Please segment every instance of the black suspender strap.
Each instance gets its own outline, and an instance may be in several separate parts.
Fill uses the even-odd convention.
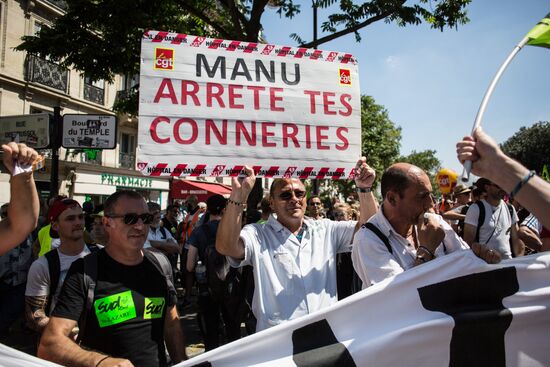
[[[83,258],[84,263],[83,274],[84,284],[84,288],[86,291],[86,301],[85,306],[80,318],[79,323],[79,332],[77,338],[77,344],[80,344],[84,331],[86,327],[88,313],[92,310],[94,298],[97,279],[98,263],[98,251],[95,251],[88,255]]]
[[[393,251],[388,238],[383,234],[377,226],[370,222],[366,222],[363,226],[368,229],[372,231],[385,245],[388,250],[389,253],[393,255]]]

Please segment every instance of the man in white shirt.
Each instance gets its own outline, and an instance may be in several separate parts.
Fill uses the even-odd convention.
[[[486,198],[480,201],[476,204],[471,205],[466,214],[464,230],[464,240],[469,244],[477,242],[485,246],[489,249],[498,252],[502,259],[509,259],[513,256],[522,256],[524,253],[524,245],[518,240],[518,218],[514,207],[505,203],[503,199],[506,194],[499,186],[486,179],[482,188],[486,193]],[[479,205],[483,205],[482,209]],[[480,224],[480,219],[483,219]]]
[[[382,281],[444,254],[469,248],[440,216],[429,212],[433,208],[432,187],[429,178],[424,171],[417,167],[407,163],[397,163],[388,168],[383,174],[381,182],[381,190],[383,198],[383,204],[375,215],[358,232],[355,236],[352,252],[352,259],[355,270],[363,282],[363,288]]]
[[[48,214],[51,225],[51,231],[57,232],[60,239],[60,246],[33,262],[29,271],[25,295],[26,308],[25,312],[28,323],[35,331],[41,333],[49,321],[49,315],[54,308],[65,277],[72,263],[76,260],[90,253],[90,251],[85,244],[83,235],[84,231],[84,214],[79,203],[71,199],[63,199],[54,202]],[[49,272],[51,267],[53,273]]]
[[[306,195],[304,184],[298,179],[276,179],[271,186],[270,195],[271,207],[276,216],[271,215],[265,224],[250,224],[241,229],[242,212],[249,194],[255,182],[255,176],[253,171],[248,165],[245,169],[247,176],[243,180],[233,179],[231,195],[227,202],[226,211],[219,224],[216,240],[216,248],[218,252],[227,256],[232,266],[237,267],[247,265],[253,265],[255,288],[252,305],[253,312],[257,319],[257,331],[262,330],[327,307],[337,302],[336,271],[336,253],[349,251],[354,233],[358,226],[356,222],[336,222],[325,219],[317,220],[305,219]],[[361,218],[365,220],[376,211],[376,203],[370,190],[375,177],[374,171],[365,163],[365,157],[357,163],[355,181],[358,190],[361,207]]]

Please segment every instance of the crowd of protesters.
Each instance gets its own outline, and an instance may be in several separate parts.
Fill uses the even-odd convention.
[[[452,252],[471,250],[488,264],[528,254],[550,250],[550,184],[503,154],[494,141],[480,130],[457,143],[458,160],[473,160],[472,172],[481,177],[473,186],[457,185],[451,194],[436,202],[428,175],[418,167],[404,163],[397,163],[387,168],[380,179],[381,201],[374,196],[376,175],[364,157],[357,161],[354,177],[356,192],[342,203],[338,197],[308,196],[304,183],[297,179],[274,179],[268,195],[261,200],[258,208],[247,208],[246,203],[256,178],[253,170],[245,165],[245,178],[233,178],[231,196],[212,195],[205,204],[192,195],[184,201],[173,201],[163,214],[160,206],[131,191],[118,191],[96,208],[89,201],[81,205],[70,198],[56,197],[41,209],[31,170],[17,168],[29,166],[37,157],[36,152],[22,144],[3,145],[3,164],[11,175],[11,201],[1,207],[0,243],[0,342],[9,341],[9,331],[18,317],[24,314],[27,326],[34,331],[37,356],[65,365],[113,366],[118,365],[168,365],[186,359],[184,335],[179,317],[196,298],[199,311],[198,322],[207,351],[242,337],[241,324],[246,324],[246,334],[263,330],[327,307],[356,292]]]

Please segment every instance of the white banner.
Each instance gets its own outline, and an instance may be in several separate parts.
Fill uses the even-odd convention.
[[[412,366],[432,367],[451,366],[478,367],[535,367],[550,366],[550,353],[547,346],[550,327],[550,253],[528,256],[505,261],[497,265],[488,265],[469,251],[463,251],[442,257],[377,284],[326,309],[239,340],[193,358],[176,366],[226,367],[259,366],[283,367],[288,366],[308,367],[373,366],[379,367]],[[48,363],[0,345],[0,366],[48,366]]]
[[[497,265],[488,265],[469,251],[462,251],[438,259],[400,274],[389,280],[375,285],[338,303],[332,307],[261,332],[196,357],[176,366],[211,366],[215,367],[268,366],[278,367],[291,366],[305,367],[368,366],[384,367],[409,366],[435,367],[448,366],[480,367],[513,366],[550,366],[550,352],[548,348],[548,337],[550,329],[550,254],[535,255],[509,260]]]
[[[344,53],[206,38],[167,32],[147,31],[142,39],[139,107],[138,168],[144,175],[193,176],[239,176],[244,165],[252,165],[258,176],[345,179],[350,176],[361,151],[360,94],[357,62],[352,55]]]

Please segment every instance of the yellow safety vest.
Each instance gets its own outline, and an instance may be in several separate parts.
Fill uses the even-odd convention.
[[[42,256],[46,253],[51,250],[52,244],[52,237],[50,236],[50,232],[51,224],[47,224],[49,225],[43,227],[38,233],[38,239],[40,246],[40,250],[38,256]]]

